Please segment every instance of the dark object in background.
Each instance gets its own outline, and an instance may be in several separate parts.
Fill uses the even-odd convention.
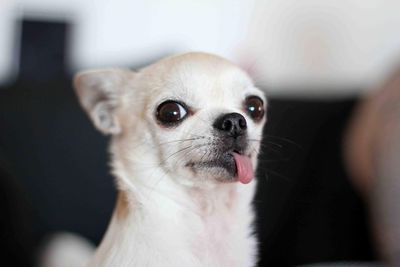
[[[20,49],[19,80],[26,81],[36,81],[43,82],[63,79],[66,75],[66,57],[68,35],[71,25],[66,21],[58,21],[48,22],[31,19],[25,19],[21,21],[22,31],[20,46]],[[19,47],[18,45],[14,47]]]
[[[258,231],[260,235],[261,258],[260,266],[291,266],[308,263],[340,261],[371,261],[376,259],[370,236],[365,204],[351,185],[343,163],[343,135],[356,102],[355,98],[333,101],[298,99],[269,99],[269,120],[264,131],[264,145],[258,171],[259,188],[256,198],[256,205],[258,213]]]
[[[256,200],[261,251],[260,256],[260,266],[293,266],[299,264],[325,261],[367,261],[376,259],[370,240],[364,204],[350,185],[341,160],[341,143],[344,127],[355,103],[353,100],[327,101],[269,98],[269,121],[264,132],[265,144],[262,150],[259,173],[259,189]],[[0,134],[0,149],[11,162],[17,179],[23,185],[35,215],[32,226],[36,243],[51,232],[66,230],[81,234],[98,244],[103,235],[113,208],[115,195],[113,181],[107,166],[106,139],[97,132],[79,106],[68,80],[59,83],[25,84],[21,83],[7,90],[0,91],[0,124],[3,128]]]
[[[32,210],[20,185],[18,179],[12,175],[10,166],[3,157],[0,149],[0,208],[1,212],[0,221],[0,256],[2,263],[2,267],[5,264],[11,264],[8,266],[32,266],[34,262],[36,247],[31,226],[32,220]]]
[[[0,149],[11,163],[15,175],[28,194],[27,198],[34,209],[34,220],[32,225],[37,241],[41,240],[45,235],[55,231],[72,231],[87,237],[95,242],[99,242],[111,216],[115,197],[113,179],[109,173],[107,158],[106,138],[97,133],[80,107],[76,99],[68,79],[57,83],[18,83],[13,87],[6,90],[0,90],[0,124],[2,128],[0,134]]]
[[[68,21],[50,22],[25,19],[22,23],[21,45],[15,47],[20,47],[20,64],[18,81],[12,86],[0,90],[0,152],[9,162],[15,176],[27,194],[26,197],[32,209],[33,220],[30,225],[36,245],[47,235],[55,231],[72,231],[87,237],[95,242],[99,242],[106,227],[113,208],[114,197],[113,181],[108,172],[107,161],[106,139],[94,130],[87,117],[81,110],[71,87],[71,82],[66,73],[66,51],[69,27]]]

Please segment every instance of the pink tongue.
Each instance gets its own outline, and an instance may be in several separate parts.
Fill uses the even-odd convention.
[[[250,182],[254,176],[254,172],[252,164],[250,158],[239,154],[237,153],[233,153],[234,159],[236,164],[237,174],[238,179],[241,183],[246,184]]]

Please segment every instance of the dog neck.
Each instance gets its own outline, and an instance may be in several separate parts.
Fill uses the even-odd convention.
[[[131,181],[132,177],[121,178],[121,174],[117,176],[119,187],[117,203],[113,214],[121,221],[133,219],[130,217],[155,216],[166,217],[167,222],[171,212],[191,217],[196,217],[202,219],[215,216],[223,212],[225,216],[230,213],[234,213],[239,201],[244,196],[238,197],[242,190],[247,191],[246,185],[242,185],[237,183],[225,183],[194,187],[180,184],[167,174],[162,172],[154,177],[162,177],[162,180],[151,179],[151,174],[141,174],[141,177],[145,177],[150,178],[145,182],[126,183],[126,181]],[[252,188],[254,184],[247,187]]]
[[[90,266],[127,266],[135,262],[134,266],[141,266],[146,261],[138,261],[137,251],[143,250],[144,243],[149,245],[150,254],[162,251],[173,244],[176,251],[183,251],[180,256],[174,255],[181,261],[170,266],[212,266],[216,264],[220,266],[236,266],[235,262],[241,262],[240,259],[224,257],[217,253],[213,258],[210,254],[223,250],[232,241],[237,242],[238,240],[228,240],[227,235],[237,239],[248,237],[248,230],[253,218],[250,206],[254,190],[255,182],[248,185],[241,185],[237,183],[216,184],[215,186],[204,188],[198,188],[188,187],[177,183],[165,173],[152,174],[141,171],[140,176],[150,178],[144,182],[136,182],[139,177],[128,176],[126,171],[116,166],[115,173],[119,187],[118,195],[112,219],[105,236]],[[154,184],[150,177],[163,177],[163,179]],[[240,238],[233,236],[232,231],[238,231]],[[160,255],[161,259],[170,255]],[[210,262],[202,262],[204,258]],[[242,243],[246,240],[239,240]]]

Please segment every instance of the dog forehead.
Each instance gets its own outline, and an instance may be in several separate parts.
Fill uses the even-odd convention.
[[[172,84],[172,88],[165,88],[168,90],[177,90],[180,92],[186,92],[188,98],[194,97],[198,98],[205,97],[211,101],[214,99],[221,99],[227,97],[231,97],[241,92],[245,88],[250,85],[250,83],[238,68],[229,67],[227,68],[213,68],[206,66],[189,67],[190,68],[178,71],[169,77],[173,80]]]
[[[232,100],[237,96],[241,96],[246,88],[252,87],[252,82],[248,75],[236,66],[228,61],[219,57],[211,55],[199,53],[189,53],[191,54],[181,56],[164,61],[162,61],[154,66],[152,73],[158,73],[157,80],[157,89],[154,93],[164,98],[173,97],[190,101],[203,105],[221,101]]]

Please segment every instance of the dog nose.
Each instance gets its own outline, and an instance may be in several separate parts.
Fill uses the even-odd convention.
[[[213,125],[214,127],[215,128],[228,134],[229,136],[236,137],[243,135],[246,131],[247,127],[247,123],[246,120],[241,114],[237,113],[228,113],[230,114],[225,114],[216,119],[216,120]]]

